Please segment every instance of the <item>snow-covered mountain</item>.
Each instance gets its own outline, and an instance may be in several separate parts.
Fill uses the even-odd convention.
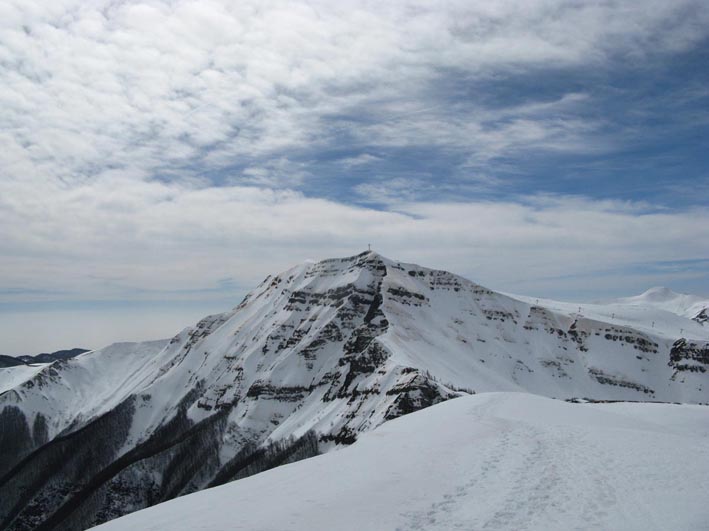
[[[403,530],[437,530],[468,529],[562,531],[573,530],[705,530],[709,519],[706,490],[709,473],[709,406],[636,403],[574,404],[518,393],[487,393],[452,400],[392,421],[365,435],[349,448],[282,467],[255,476],[158,505],[102,525],[95,531],[196,530],[224,531]]]
[[[647,305],[622,304],[586,306],[518,298],[497,293],[453,274],[396,262],[369,251],[353,257],[304,264],[265,280],[232,311],[208,317],[168,341],[116,345],[43,366],[1,369],[0,384],[0,527],[16,529],[82,529],[138,509],[355,441],[359,435],[399,416],[463,394],[486,391],[524,391],[550,397],[709,403],[709,328],[696,320]]]
[[[637,296],[617,299],[615,299],[612,303],[624,305],[647,306],[670,312],[685,317],[693,319],[698,317],[700,313],[705,312],[709,307],[709,300],[698,296],[689,294],[677,293],[665,287],[654,287]]]

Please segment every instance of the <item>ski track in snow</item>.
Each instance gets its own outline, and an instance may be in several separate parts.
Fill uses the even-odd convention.
[[[583,444],[583,430],[560,430],[557,436],[545,439],[541,431],[521,421],[513,422],[507,420],[486,418],[495,402],[490,402],[478,408],[473,416],[476,422],[493,426],[501,434],[498,444],[485,449],[482,460],[466,481],[458,484],[425,510],[404,514],[408,520],[406,526],[398,527],[397,531],[436,529],[467,530],[523,530],[535,528],[530,524],[536,520],[546,521],[580,530],[604,529],[603,518],[607,513],[602,508],[615,503],[615,495],[602,471],[615,466],[611,459]],[[461,504],[474,500],[486,500],[486,492],[494,482],[497,486],[498,493],[492,513],[484,518],[471,521],[455,513]],[[570,484],[570,478],[584,478],[589,496],[581,501],[583,509],[577,526],[568,521],[564,510],[572,501],[570,495],[574,486]],[[579,460],[579,453],[586,453],[592,457],[587,460]],[[582,443],[582,452],[572,446],[573,442]],[[523,432],[522,436],[512,437],[512,432]],[[572,471],[567,476],[561,470]]]
[[[499,401],[491,401],[479,407],[473,416],[478,423],[491,425],[501,434],[496,445],[486,448],[478,466],[465,474],[469,477],[452,488],[424,510],[403,514],[407,524],[397,527],[397,531],[437,529],[446,530],[526,530],[533,529],[608,530],[608,515],[618,511],[617,495],[611,474],[617,478],[632,474],[616,456],[589,442],[590,431],[580,428],[561,427],[551,432],[545,432],[520,420],[514,421],[488,417]],[[480,506],[492,509],[482,518],[468,519],[462,510],[464,505],[477,501]],[[641,497],[636,499],[646,511],[650,509],[649,504]],[[663,525],[654,525],[649,521],[646,529],[664,530]],[[495,491],[494,496],[489,496],[492,484]]]

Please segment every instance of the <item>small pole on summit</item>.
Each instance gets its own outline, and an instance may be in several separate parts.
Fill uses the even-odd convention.
[[[372,252],[371,251],[371,244],[368,244],[368,251]]]

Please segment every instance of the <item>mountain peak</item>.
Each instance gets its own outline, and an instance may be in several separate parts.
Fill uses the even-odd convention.
[[[656,301],[663,301],[675,298],[680,295],[669,288],[660,286],[656,286],[649,289],[643,293],[637,298],[643,298]]]
[[[394,261],[385,257],[377,252],[373,250],[368,250],[357,254],[349,256],[331,258],[322,260],[321,262],[325,262],[338,261],[345,262],[352,261],[358,263],[362,263],[375,260],[393,263]]]
[[[699,296],[676,292],[666,287],[658,286],[649,289],[639,295],[617,299],[611,302],[622,304],[628,304],[634,306],[641,306],[652,307],[689,318],[694,318],[703,309],[709,307],[709,300]]]

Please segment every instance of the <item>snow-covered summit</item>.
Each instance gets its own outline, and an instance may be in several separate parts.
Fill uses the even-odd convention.
[[[640,301],[665,302],[669,300],[675,299],[681,295],[666,287],[658,286],[657,287],[653,287],[647,290],[638,296],[631,298]]]
[[[685,317],[694,318],[703,310],[709,307],[709,300],[695,295],[674,292],[670,289],[665,287],[653,287],[639,295],[625,298],[615,299],[613,302],[617,304],[624,304],[642,306],[651,306]]]
[[[488,391],[524,391],[552,397],[685,402],[709,402],[709,328],[688,318],[651,308],[624,306],[621,315],[604,306],[578,308],[551,301],[533,301],[500,294],[454,274],[388,259],[372,251],[353,256],[305,263],[265,279],[232,311],[207,317],[164,343],[119,345],[44,367],[41,372],[14,379],[0,396],[0,421],[16,428],[0,435],[0,528],[3,524],[78,529],[151,504],[231,480],[314,452],[352,443],[362,434],[391,419],[464,394]],[[36,475],[49,464],[56,472],[45,478]]]

